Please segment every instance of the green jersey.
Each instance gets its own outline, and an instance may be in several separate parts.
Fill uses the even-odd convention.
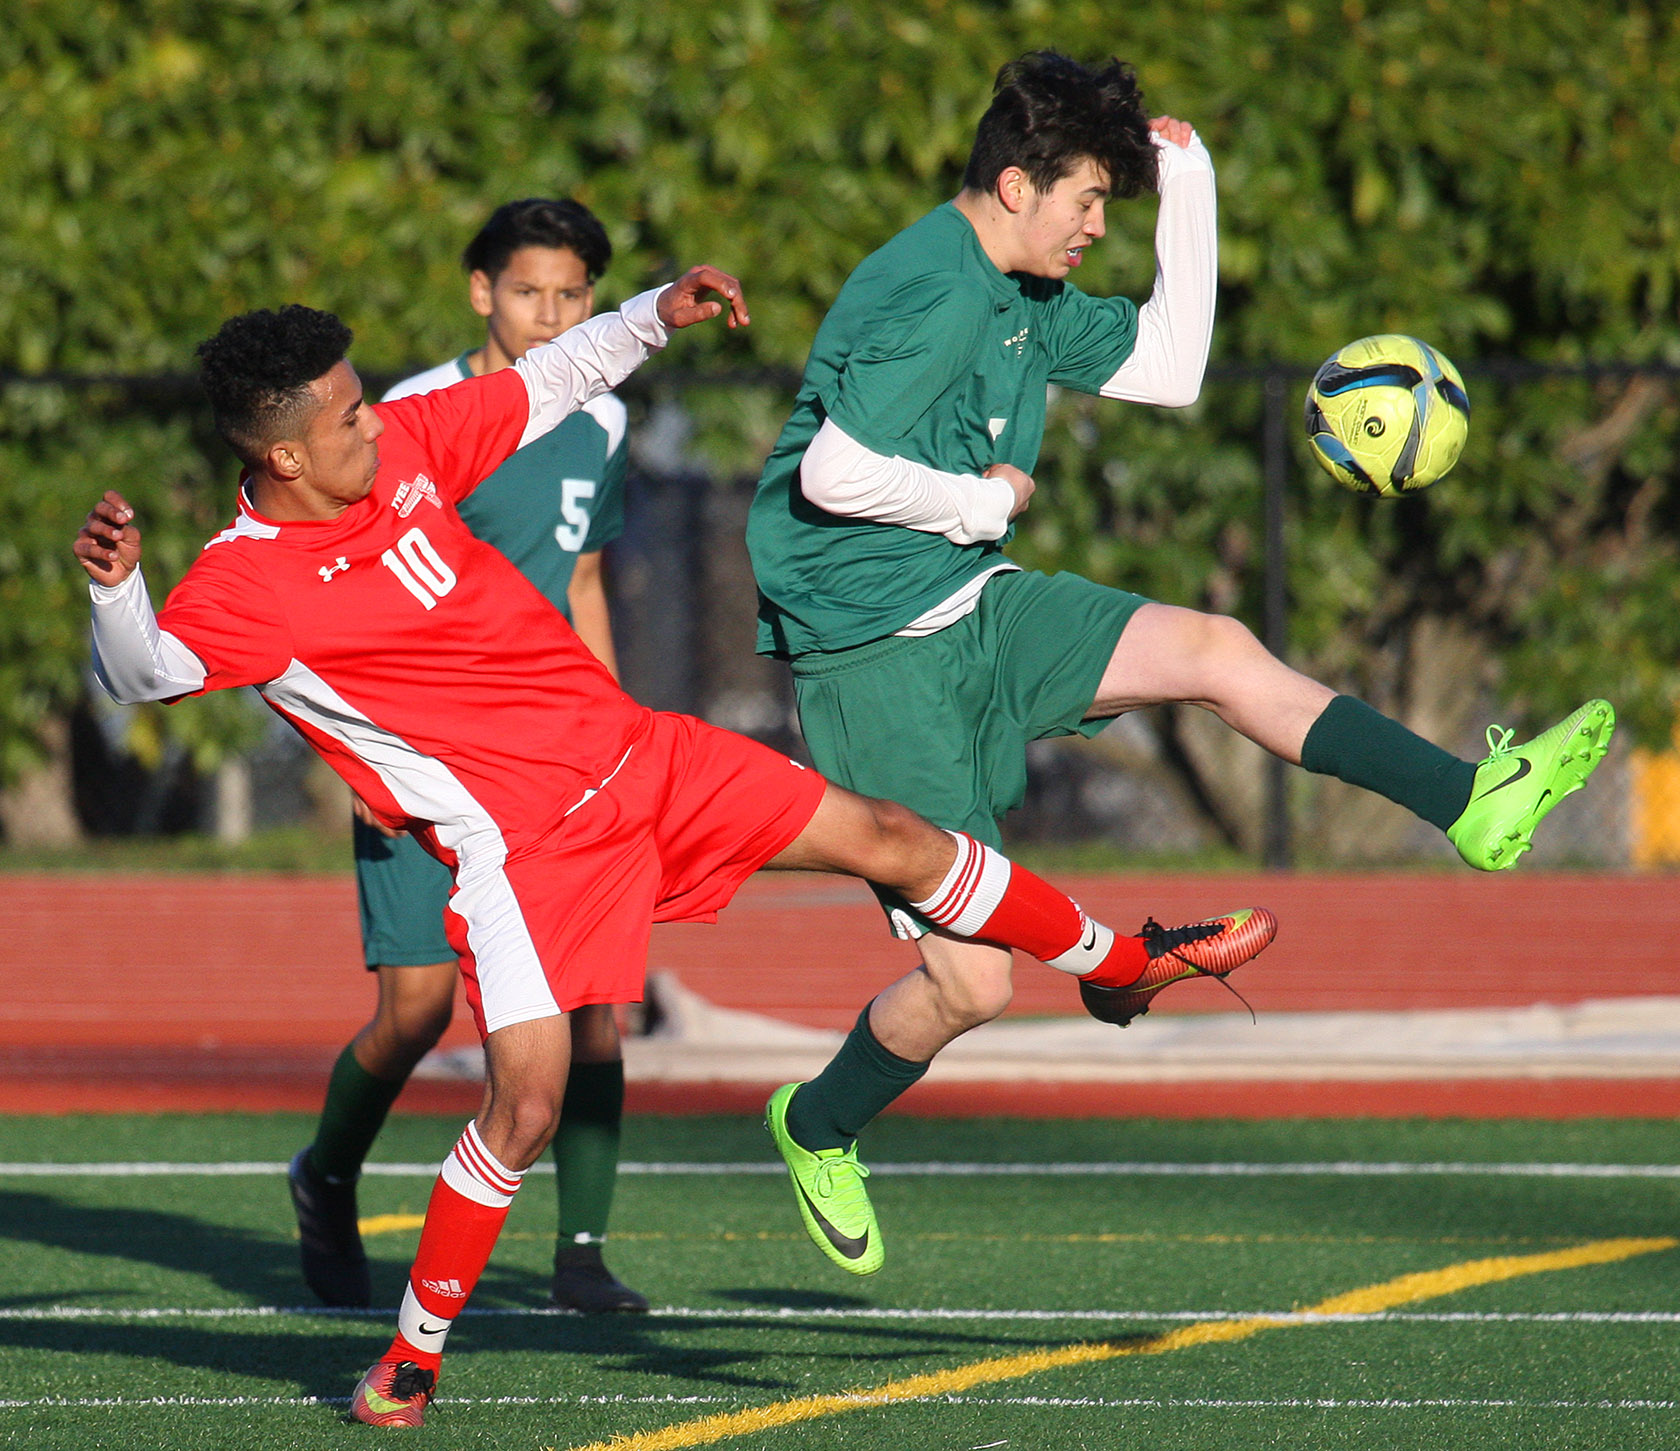
[[[622,402],[605,393],[506,459],[461,503],[459,514],[474,534],[503,553],[569,619],[567,592],[578,554],[600,550],[623,533],[627,414]],[[471,377],[464,352],[460,357],[402,381],[385,394],[385,401],[432,391]]]
[[[800,489],[801,458],[827,417],[864,448],[950,473],[979,474],[996,462],[1034,471],[1044,428],[1048,384],[1096,394],[1130,356],[1136,338],[1137,310],[1129,299],[1093,299],[1065,282],[1000,272],[986,255],[967,217],[946,202],[867,258],[849,278],[817,334],[792,414],[763,470],[749,516],[747,539],[760,592],[759,652],[787,656],[843,649],[894,634],[1000,562],[1008,538],[959,546],[939,534],[830,514],[807,501]]]

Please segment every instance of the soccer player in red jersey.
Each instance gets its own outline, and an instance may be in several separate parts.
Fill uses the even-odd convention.
[[[849,793],[761,745],[685,716],[652,712],[629,699],[556,611],[507,559],[464,527],[455,505],[511,453],[626,376],[675,329],[725,314],[731,327],[749,321],[737,280],[705,266],[530,351],[514,366],[426,395],[370,406],[346,357],[351,333],[333,315],[298,306],[235,317],[199,350],[218,429],[245,463],[235,521],[214,537],[155,616],[139,570],[142,537],[124,497],[109,490],[84,522],[73,549],[91,578],[96,672],[112,696],[129,704],[251,684],[387,825],[411,831],[455,876],[446,923],[487,1053],[486,1096],[435,1181],[393,1344],[357,1385],[352,1414],[374,1425],[419,1425],[432,1396],[446,1336],[481,1274],[522,1177],[552,1136],[566,1083],[570,1037],[566,1013],[586,1004],[638,1000],[651,921],[713,920],[746,876],[760,867],[852,873],[893,890],[946,930],[1018,948],[1106,989],[1149,995],[1170,971],[1226,972],[1271,940],[1270,914],[1251,911],[1241,944],[1222,931],[1208,965],[1174,969],[1141,937],[1116,936],[1058,891],[970,837],[940,830],[905,808]],[[874,1233],[830,1237],[867,1255]]]

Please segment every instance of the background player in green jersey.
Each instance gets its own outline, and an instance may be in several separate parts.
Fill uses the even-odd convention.
[[[369,1272],[357,1225],[355,1186],[366,1154],[413,1067],[435,1046],[451,1019],[458,971],[442,925],[450,873],[406,834],[391,836],[359,810],[354,841],[365,960],[378,975],[378,1008],[335,1064],[316,1138],[291,1164],[291,1186],[299,1221],[304,1275],[311,1288],[329,1305],[368,1305],[372,1299]],[[622,532],[627,448],[625,406],[607,393],[507,460],[462,503],[461,516],[478,536],[497,546],[569,619],[586,646],[616,674],[600,551]],[[485,344],[395,385],[385,400],[423,393],[504,368],[592,315],[594,284],[611,260],[611,244],[600,222],[576,201],[531,199],[507,203],[496,210],[463,254],[473,309],[488,323]],[[559,1305],[587,1312],[645,1312],[647,1299],[612,1276],[601,1254],[615,1183],[624,1092],[622,1055],[611,1005],[597,1003],[571,1013],[572,1065],[554,1145],[560,1216],[551,1298]]]
[[[1153,602],[1075,577],[1021,572],[1002,551],[1031,497],[1049,384],[1134,402],[1183,407],[1197,398],[1210,345],[1217,281],[1216,210],[1212,160],[1185,122],[1149,116],[1131,69],[1115,61],[1094,69],[1043,51],[1005,65],[978,131],[959,195],[889,241],[854,271],[817,334],[794,410],[764,470],[749,517],[748,541],[761,594],[760,650],[791,659],[803,729],[819,770],[853,790],[900,801],[939,824],[997,844],[997,821],[1024,793],[1026,742],[1049,735],[1094,733],[1123,712],[1163,702],[1197,703],[1280,757],[1381,793],[1441,827],[1473,867],[1512,866],[1541,816],[1584,779],[1603,754],[1614,720],[1607,702],[1592,702],[1524,748],[1502,745],[1480,766],[1455,758],[1362,703],[1289,670],[1237,620]],[[815,1080],[771,1099],[771,1127],[788,1162],[852,1145],[863,1125],[920,1077],[946,1042],[1001,1013],[1011,997],[1010,953],[929,930],[898,902],[891,915],[903,935],[918,936],[923,964],[870,1003],[837,1056]],[[1148,303],[1087,297],[1067,280],[1103,233],[1106,202],[1158,190],[1157,278]]]

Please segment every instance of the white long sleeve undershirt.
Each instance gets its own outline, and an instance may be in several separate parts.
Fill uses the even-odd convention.
[[[1217,207],[1213,165],[1204,144],[1193,134],[1188,147],[1180,147],[1157,135],[1160,201],[1156,229],[1157,278],[1150,299],[1139,309],[1137,341],[1131,356],[1099,391],[1101,397],[1173,407],[1186,407],[1198,398],[1210,349],[1217,288]]]
[[[1016,494],[1006,480],[971,474],[948,473],[902,457],[880,455],[852,439],[831,419],[826,419],[801,461],[801,491],[810,502],[832,514],[903,526],[941,535],[960,546],[1000,538],[1007,529]]]
[[[93,667],[100,684],[117,703],[128,705],[175,698],[200,690],[208,676],[204,664],[180,640],[160,628],[141,571],[138,567],[122,583],[109,587],[90,580],[93,634]]]

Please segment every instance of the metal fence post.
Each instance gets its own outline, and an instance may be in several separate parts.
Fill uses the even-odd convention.
[[[1262,380],[1263,431],[1264,601],[1264,644],[1279,659],[1287,659],[1288,608],[1285,518],[1288,463],[1286,424],[1288,374],[1268,369]],[[1267,758],[1262,863],[1267,870],[1286,870],[1293,864],[1288,799],[1288,765],[1280,757]]]

